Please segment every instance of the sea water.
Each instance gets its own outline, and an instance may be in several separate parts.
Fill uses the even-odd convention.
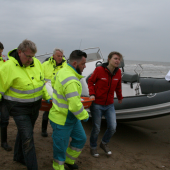
[[[135,70],[138,73],[140,73],[140,76],[145,77],[152,77],[163,78],[167,74],[170,69],[170,62],[163,62],[147,61],[141,61],[129,60],[125,60],[124,63],[125,64],[124,71],[128,73],[135,73]],[[47,58],[51,56],[52,55],[44,55],[46,56],[37,57],[37,59],[39,59],[41,63]],[[108,61],[105,58],[104,62]],[[6,54],[5,57],[7,57]]]
[[[170,69],[170,62],[162,62],[148,61],[126,60],[124,62],[124,72],[131,73],[131,74],[135,73],[135,71],[142,77],[151,77],[164,78]],[[42,62],[47,58],[47,56],[42,56],[42,57],[37,58]],[[105,58],[104,62],[108,61]]]
[[[124,71],[127,72],[135,73],[135,71],[140,74],[141,77],[151,77],[164,78],[170,69],[170,62],[163,62],[147,61],[139,61],[129,60],[125,60],[125,64]]]
[[[135,71],[142,77],[151,77],[164,78],[170,69],[170,62],[164,62],[148,61],[126,60],[124,62],[125,66],[124,67],[124,71],[128,73],[135,73]],[[44,55],[46,56],[37,57],[37,59],[39,59],[41,63],[48,57],[52,56],[50,55]],[[105,58],[104,62],[108,61]],[[7,57],[6,54],[5,57]]]

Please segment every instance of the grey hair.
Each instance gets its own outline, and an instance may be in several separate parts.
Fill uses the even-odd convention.
[[[21,42],[23,43],[20,43],[17,49],[17,51],[22,50],[20,51],[24,52],[28,49],[29,49],[34,53],[38,52],[37,51],[37,48],[34,42],[33,42],[29,40],[26,39]]]
[[[63,55],[64,51],[62,49],[56,48],[53,50],[53,55],[57,52],[55,51],[60,51]]]

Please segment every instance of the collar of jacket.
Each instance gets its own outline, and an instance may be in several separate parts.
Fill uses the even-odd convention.
[[[49,59],[49,63],[50,62],[55,64],[56,67],[56,62],[54,58],[53,57],[52,55]],[[57,65],[58,66],[62,65],[64,61],[65,62],[66,61],[63,56],[62,62]]]
[[[113,74],[114,76],[119,69],[118,67],[115,68],[113,72],[114,73],[111,73],[109,69],[107,68],[108,64],[108,62],[104,63],[103,62],[102,67],[103,67],[110,73]]]
[[[76,70],[71,64],[67,63],[67,64],[71,70],[75,73],[76,77],[80,80],[82,78],[84,78],[84,76],[80,75]]]
[[[2,56],[0,56],[0,61],[3,60]]]
[[[8,58],[14,62],[15,64],[16,62],[16,66],[20,65],[21,67],[25,67],[24,66],[21,61],[17,51],[17,49],[15,49],[9,52],[8,53]],[[33,57],[33,62],[29,65],[30,67],[34,67],[34,59]]]

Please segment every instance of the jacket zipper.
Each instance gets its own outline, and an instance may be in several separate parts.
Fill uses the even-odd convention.
[[[96,94],[98,88],[98,86],[95,91]]]
[[[111,74],[111,82],[110,79],[110,75],[109,78],[110,83],[108,84],[110,84],[109,91],[108,91],[106,100],[105,105],[106,105],[108,97],[109,92],[111,87],[112,81],[113,74],[112,76]]]

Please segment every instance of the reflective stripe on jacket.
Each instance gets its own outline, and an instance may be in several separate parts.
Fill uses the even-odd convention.
[[[49,119],[52,121],[57,124],[61,125],[65,125],[66,120],[68,115],[68,112],[71,112],[76,118],[80,120],[87,119],[89,116],[87,112],[84,108],[82,103],[81,102],[81,98],[82,86],[80,82],[80,79],[84,77],[79,74],[78,74],[74,68],[69,65],[67,65],[56,74],[55,78],[56,80],[54,85],[53,98],[53,105],[51,109],[50,108]]]
[[[45,80],[46,81],[51,81],[51,80],[59,70],[67,65],[66,61],[63,56],[63,60],[62,63],[56,66],[56,62],[53,57],[52,55],[48,60],[49,61],[46,61],[43,63],[42,64],[44,74]]]
[[[50,99],[50,98],[44,85],[45,81],[44,80],[44,75],[42,70],[42,66],[39,60],[33,57],[33,62],[34,63],[29,66],[25,67],[20,65],[16,59],[10,55],[11,52],[15,52],[13,50],[8,53],[8,56],[9,60],[5,62],[1,68],[0,66],[0,99],[2,98],[2,94],[4,99],[11,101],[19,102],[23,103],[34,102],[39,100],[43,97],[45,100]]]

